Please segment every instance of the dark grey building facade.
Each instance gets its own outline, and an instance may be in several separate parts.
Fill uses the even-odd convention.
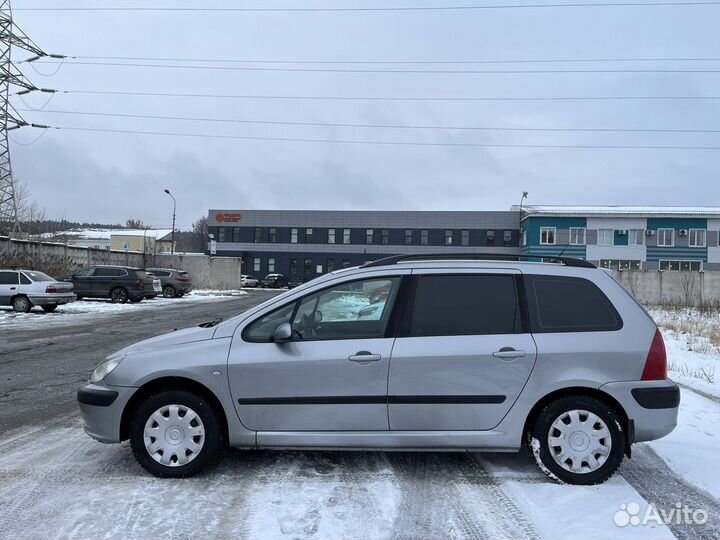
[[[261,276],[272,273],[311,278],[339,268],[358,265],[368,261],[396,254],[417,253],[509,253],[516,254],[520,252],[519,211],[370,211],[228,210],[209,210],[208,224],[215,241],[215,256],[241,257],[243,261],[243,273]]]

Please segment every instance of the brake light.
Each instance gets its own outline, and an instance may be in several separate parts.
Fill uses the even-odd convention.
[[[667,356],[663,338],[659,329],[657,329],[650,347],[642,375],[641,380],[663,380],[667,378]]]
[[[57,290],[55,286],[51,285],[50,285],[46,287],[46,293],[57,293]]]
[[[191,278],[183,277],[178,277],[176,278],[178,282],[187,282],[191,281]]]
[[[143,288],[144,284],[144,280],[140,279],[138,279],[135,281],[135,285],[139,288]]]

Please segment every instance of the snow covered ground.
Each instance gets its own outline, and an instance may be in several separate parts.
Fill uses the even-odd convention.
[[[195,302],[209,302],[227,299],[229,297],[249,294],[240,290],[225,290],[221,291],[207,290],[198,290],[179,298],[164,298],[160,296],[150,300],[146,299],[138,303],[114,304],[108,300],[98,299],[85,299],[61,306],[53,313],[45,313],[39,308],[35,308],[29,313],[16,313],[9,307],[0,307],[0,328],[25,328],[44,327],[48,325],[69,324],[91,320],[105,316],[137,312],[138,310],[159,309]]]

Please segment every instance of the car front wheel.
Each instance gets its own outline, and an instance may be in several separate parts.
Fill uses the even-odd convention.
[[[540,469],[549,477],[560,482],[579,485],[594,485],[604,482],[614,474],[622,462],[625,448],[625,435],[621,427],[622,423],[617,413],[602,401],[588,396],[568,396],[549,403],[538,415],[528,435],[528,446]]]
[[[130,440],[133,453],[140,465],[153,475],[160,477],[187,477],[195,474],[213,462],[221,446],[221,432],[217,416],[208,402],[200,396],[184,390],[167,390],[151,396],[140,405],[132,417],[130,429]]]
[[[168,285],[163,288],[163,296],[166,298],[173,298],[175,297],[177,293],[174,287]]]

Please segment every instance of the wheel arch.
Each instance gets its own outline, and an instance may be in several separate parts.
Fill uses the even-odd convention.
[[[574,386],[558,389],[549,393],[537,401],[530,411],[526,418],[523,430],[523,440],[526,440],[526,435],[530,430],[541,411],[549,404],[558,399],[571,396],[586,396],[595,398],[609,406],[621,419],[626,442],[625,453],[629,458],[631,454],[630,449],[634,439],[634,425],[632,420],[628,416],[625,410],[619,402],[611,395],[601,390],[589,387]]]
[[[183,390],[199,395],[209,403],[218,418],[222,436],[224,441],[228,441],[228,420],[221,402],[213,392],[205,385],[195,380],[189,378],[173,376],[166,376],[146,382],[131,396],[123,411],[120,426],[120,441],[129,440],[130,423],[133,415],[142,402],[148,397],[161,391],[174,390]]]

